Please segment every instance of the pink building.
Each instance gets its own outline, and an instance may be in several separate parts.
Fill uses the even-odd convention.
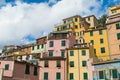
[[[70,47],[74,45],[75,43],[75,39],[74,35],[70,32],[66,31],[62,32],[64,31],[60,32],[58,31],[56,32],[52,32],[48,35],[47,39],[46,50],[48,54],[47,54],[49,57],[58,56],[66,57],[66,55],[65,52],[66,54],[65,49]]]
[[[40,68],[39,76],[39,80],[66,80],[67,76],[66,75],[67,68],[66,70],[66,58],[60,57],[44,57],[46,58],[41,58],[39,62]]]
[[[0,68],[4,69],[3,75],[3,79],[1,80],[38,80],[38,73],[39,67],[36,65],[31,64],[26,62],[12,61],[0,61],[1,65],[0,63]]]

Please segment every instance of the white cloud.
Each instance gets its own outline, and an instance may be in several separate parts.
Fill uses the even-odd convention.
[[[37,4],[33,3],[34,4],[29,4],[21,2],[16,2],[16,6],[13,7],[9,4],[8,4],[0,9],[0,33],[1,31],[0,38],[0,46],[2,46],[8,44],[20,44],[26,42],[23,38],[28,35],[32,35],[36,37],[37,38],[46,34],[53,30],[54,25],[62,21],[62,19],[70,16],[77,15],[85,16],[87,15],[94,14],[98,16],[100,15],[100,13],[98,14],[99,9],[102,2],[103,1],[91,0],[63,0],[58,2],[51,7],[50,7],[48,3],[41,3]],[[94,7],[94,9],[92,10],[90,10],[90,7]],[[55,0],[50,0],[53,1],[57,1]]]

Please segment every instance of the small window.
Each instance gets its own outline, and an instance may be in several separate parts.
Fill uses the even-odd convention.
[[[44,67],[49,67],[49,66],[48,63],[49,65],[48,61],[44,61]]]
[[[70,56],[74,56],[74,51],[70,51]]]
[[[105,76],[104,72],[105,71],[99,71],[99,79],[105,79],[104,74]]]
[[[75,25],[75,29],[78,29],[78,25]]]
[[[54,46],[54,42],[52,41],[50,41],[49,47],[53,47]]]
[[[93,36],[93,31],[90,31],[90,36]]]
[[[37,72],[38,68],[36,67],[34,67],[34,73],[33,73],[36,77],[38,73]]]
[[[120,40],[120,33],[117,33],[117,39]]]
[[[61,67],[61,63],[60,60],[57,60],[56,64],[57,62],[56,66],[58,67]]]
[[[64,57],[65,57],[65,51],[61,51],[61,56]]]
[[[87,73],[83,73],[84,80],[88,80],[88,74]]]
[[[79,32],[75,32],[75,36],[79,36]]]
[[[30,65],[28,64],[26,64],[25,74],[30,74]]]
[[[116,29],[120,29],[120,24],[118,22],[116,25]]]
[[[94,40],[91,40],[90,43],[94,44]]]
[[[99,35],[102,35],[102,30],[99,30]]]
[[[61,78],[61,74],[62,73],[58,72],[56,74],[56,80],[60,80]]]
[[[87,62],[86,61],[82,61],[82,66],[85,67],[87,66]]]
[[[112,78],[118,78],[118,73],[117,69],[114,69],[110,70],[110,77],[112,72]]]
[[[39,45],[37,45],[37,49],[39,49]]]
[[[34,50],[34,46],[32,46],[32,50]]]
[[[90,17],[88,17],[88,21],[90,21]]]
[[[70,73],[69,76],[70,80],[74,80],[74,73]]]
[[[101,53],[105,53],[105,48],[103,46],[101,49]]]
[[[75,18],[75,22],[79,21],[78,20],[78,18]]]
[[[43,45],[42,43],[41,48],[44,48],[44,44]]]
[[[48,72],[44,72],[44,80],[48,80]]]
[[[104,43],[104,40],[102,39],[100,39],[100,43]]]
[[[63,40],[62,39],[61,46],[66,46],[66,42],[67,41]]]
[[[53,51],[49,51],[49,57],[53,57]]]
[[[5,66],[5,70],[9,70],[9,64],[6,64]]]
[[[82,50],[82,56],[85,56],[86,55],[86,51],[84,50]]]
[[[74,61],[70,61],[70,67],[74,67]]]
[[[94,54],[96,54],[96,49],[94,49]]]
[[[64,21],[64,24],[66,24],[66,21]]]

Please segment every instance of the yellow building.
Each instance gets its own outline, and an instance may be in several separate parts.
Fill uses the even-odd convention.
[[[98,21],[96,17],[93,15],[88,16],[84,17],[85,21],[89,24],[90,27],[94,27],[98,25]]]
[[[75,46],[71,48],[67,49],[68,53],[68,61],[67,59],[68,63],[67,61],[68,65],[68,66],[67,70],[68,68],[67,72],[68,70],[67,74],[68,72],[67,76],[68,74],[67,80],[92,80],[93,79],[92,76],[92,68],[93,68],[91,63],[93,62],[93,59],[91,58],[95,57],[94,52],[93,46],[92,45],[90,46],[89,44],[85,43],[81,44],[75,44]]]
[[[120,3],[119,5],[113,6],[109,8],[109,14],[110,16],[115,15],[120,13]]]
[[[85,31],[84,38],[86,43],[92,43],[94,47],[94,51],[96,55],[99,59],[100,61],[107,60],[108,60],[110,55],[109,50],[108,44],[107,29],[104,27],[96,27],[98,28],[95,27],[90,29],[89,29]]]
[[[85,29],[89,28],[89,24],[80,16],[76,15],[77,16],[68,17],[70,18],[63,19],[63,23],[56,25],[55,26],[54,31],[72,31],[74,33],[75,37],[76,41],[77,40],[85,34],[83,33]]]

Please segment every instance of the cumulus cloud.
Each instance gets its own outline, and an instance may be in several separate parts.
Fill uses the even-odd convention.
[[[20,44],[27,43],[30,41],[25,39],[26,36],[31,35],[35,38],[37,38],[41,36],[46,35],[51,31],[53,31],[53,29],[54,25],[62,21],[62,19],[63,19],[70,16],[77,15],[85,16],[93,14],[97,16],[99,16],[102,14],[102,10],[100,13],[99,8],[101,7],[102,1],[102,0],[67,0],[63,0],[56,2],[56,0],[51,0],[47,3],[48,2],[42,3],[34,3],[28,4],[23,2],[17,1],[15,6],[13,6],[10,4],[8,4],[0,9],[0,28],[1,26],[0,33],[1,31],[0,38],[0,47],[4,46],[2,45],[16,44]],[[49,7],[49,2],[55,3],[54,5],[50,6]]]

